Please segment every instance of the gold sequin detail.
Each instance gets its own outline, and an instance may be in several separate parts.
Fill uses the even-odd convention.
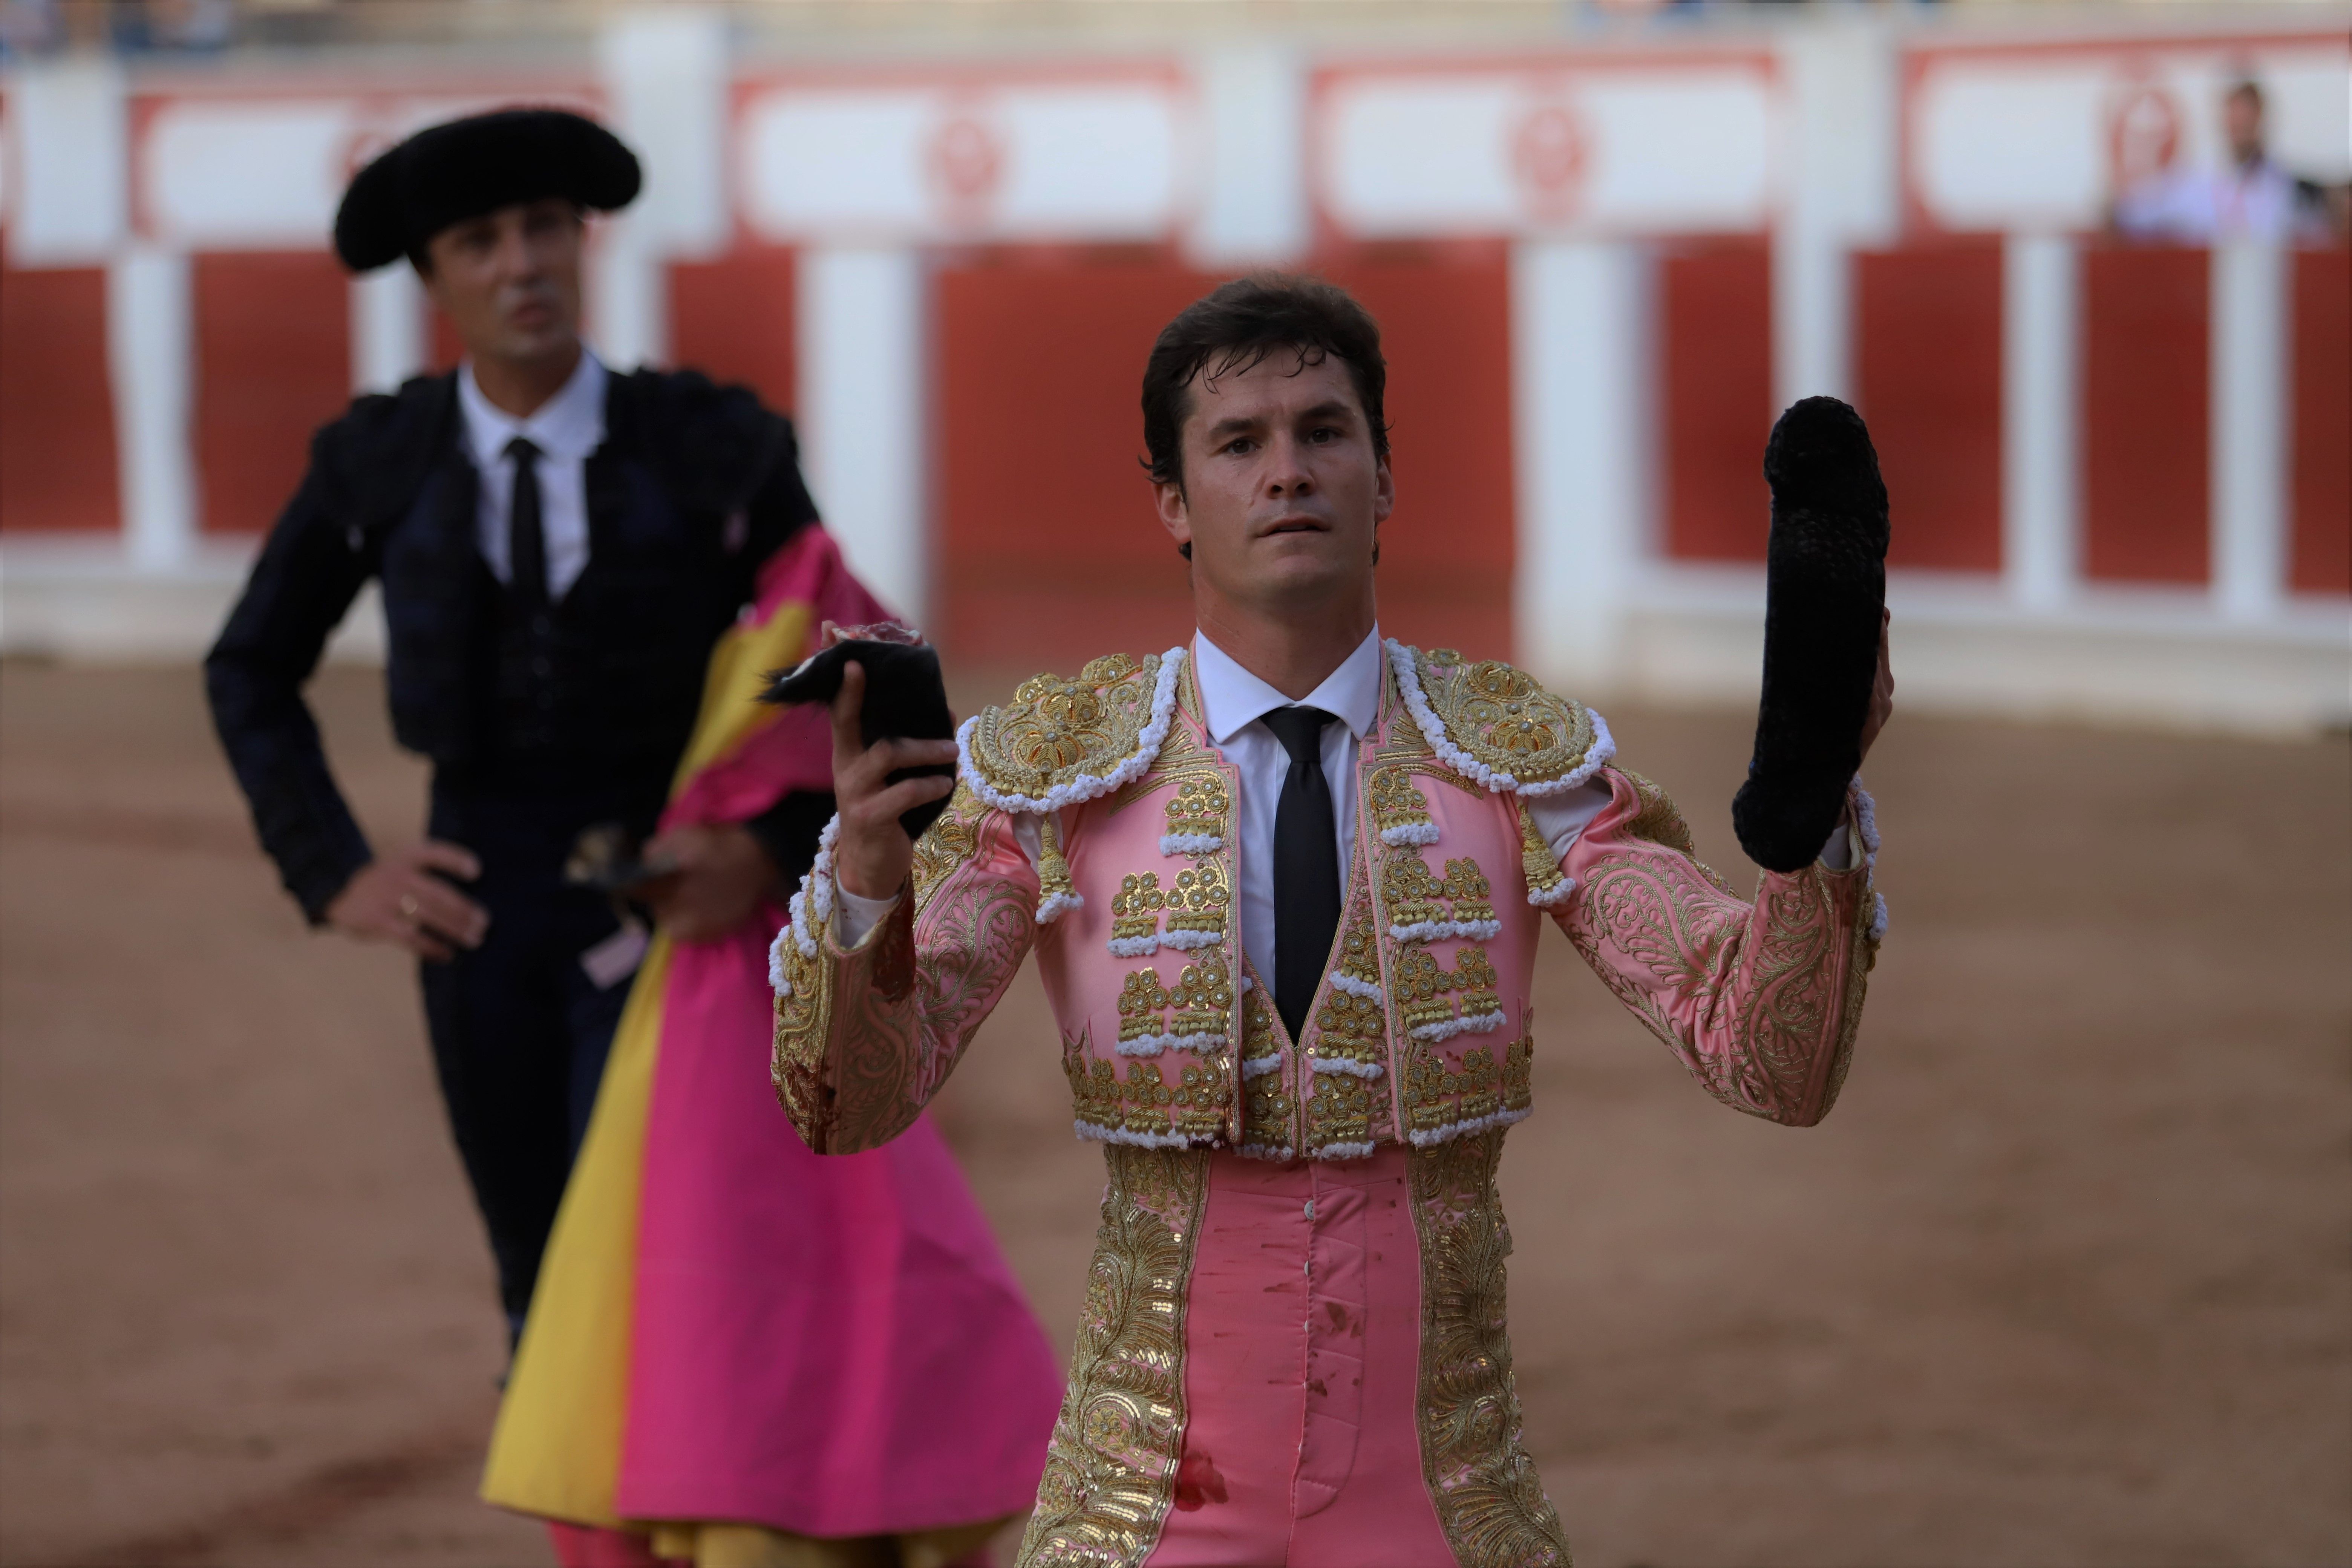
[[[971,763],[992,787],[1007,794],[1042,799],[1051,789],[1086,776],[1102,777],[1136,752],[1150,717],[1160,662],[1158,655],[1139,661],[1122,654],[1090,661],[1075,679],[1044,673],[1023,683],[1006,706],[983,710],[969,747]]]
[[[1526,797],[1517,797],[1517,815],[1521,836],[1523,873],[1528,892],[1549,900],[1566,881],[1558,858],[1553,855],[1549,842],[1538,829]]]
[[[1592,714],[1581,705],[1552,695],[1528,675],[1499,660],[1465,665],[1453,650],[1436,649],[1417,654],[1417,671],[1427,704],[1444,727],[1447,740],[1483,766],[1507,773],[1520,784],[1551,782],[1583,766],[1599,735]]]
[[[1512,1243],[1494,1183],[1504,1134],[1497,1129],[1409,1153],[1409,1180],[1422,1264],[1422,1323],[1417,1406],[1424,1480],[1456,1561],[1486,1568],[1569,1568],[1570,1554],[1559,1519],[1524,1448],[1506,1318],[1506,1263]]]
[[[1360,1146],[1372,1142],[1373,1089],[1367,1080],[1346,1073],[1318,1070],[1312,1075],[1312,1093],[1306,1105],[1306,1144],[1310,1153],[1319,1152],[1336,1144]]]
[[[989,807],[960,778],[944,810],[915,842],[910,877],[912,894],[918,917],[953,871],[977,854],[979,827]]]
[[[1495,921],[1491,883],[1473,858],[1464,857],[1448,859],[1444,877],[1437,876],[1412,846],[1391,848],[1382,860],[1381,899],[1391,926],[1409,928],[1425,923]]]
[[[1222,935],[1225,931],[1233,893],[1221,867],[1210,863],[1178,873],[1166,895],[1167,928],[1170,932],[1191,931]]]
[[[1132,940],[1149,937],[1157,932],[1160,910],[1166,903],[1156,873],[1125,875],[1118,893],[1114,896],[1111,906],[1113,939]]]
[[[1367,790],[1367,800],[1373,817],[1376,834],[1401,828],[1424,829],[1433,826],[1426,799],[1412,783],[1409,769],[1391,765],[1372,772]]]
[[[1187,1414],[1183,1371],[1186,1301],[1207,1182],[1208,1155],[1203,1152],[1142,1149],[1113,1144],[1105,1148],[1108,1178],[1065,1401],[1049,1440],[1044,1476],[1017,1559],[1022,1568],[1136,1568],[1154,1547],[1173,1498]]]
[[[1418,1040],[1409,1047],[1405,1081],[1406,1113],[1409,1128],[1418,1133],[1438,1132],[1454,1124],[1477,1121],[1501,1110],[1496,1060],[1490,1046],[1475,1045],[1462,1052],[1458,1069],[1449,1065],[1444,1052]]]
[[[1171,836],[1197,836],[1222,838],[1225,837],[1230,801],[1223,778],[1210,775],[1184,779],[1166,805],[1167,833]]]

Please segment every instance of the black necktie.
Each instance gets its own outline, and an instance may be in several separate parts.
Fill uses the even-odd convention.
[[[509,519],[510,584],[525,608],[543,607],[548,599],[546,553],[541,515],[541,498],[535,465],[541,450],[527,438],[517,436],[504,449],[515,463]]]
[[[1298,1039],[1331,949],[1342,910],[1334,807],[1320,758],[1321,732],[1335,716],[1312,707],[1288,707],[1265,712],[1262,720],[1284,746],[1290,759],[1277,805],[1274,848],[1276,1006],[1295,1042]]]

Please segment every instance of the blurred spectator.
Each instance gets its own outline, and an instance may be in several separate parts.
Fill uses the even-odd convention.
[[[65,31],[58,0],[0,0],[0,59],[17,55],[37,53],[55,47],[64,40]]]
[[[2229,144],[2229,163],[2221,169],[2168,169],[2126,191],[2114,206],[2114,225],[2119,232],[2134,237],[2199,243],[2249,238],[2277,242],[2324,242],[2346,227],[2345,192],[2295,177],[2270,157],[2265,145],[2265,99],[2257,82],[2242,79],[2229,89],[2223,100],[2224,127]]]
[[[236,18],[234,0],[118,0],[111,12],[111,29],[115,47],[125,51],[208,50],[225,47],[233,37]]]

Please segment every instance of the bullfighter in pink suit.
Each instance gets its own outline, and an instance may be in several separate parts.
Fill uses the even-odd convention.
[[[1040,675],[945,742],[861,742],[855,675],[835,705],[836,816],[776,946],[775,1087],[810,1147],[835,1154],[888,1146],[915,1119],[1033,950],[1054,1006],[1080,1137],[1103,1143],[1110,1178],[1068,1384],[1020,1562],[1026,1564],[1275,1565],[1566,1564],[1562,1527],[1523,1448],[1503,1303],[1507,1236],[1494,1181],[1506,1129],[1531,1113],[1531,973],[1544,916],[1719,1100],[1799,1127],[1826,1114],[1844,1077],[1884,919],[1871,879],[1876,834],[1853,768],[1892,706],[1875,603],[1867,605],[1863,671],[1817,755],[1759,737],[1755,844],[1793,821],[1810,842],[1746,900],[1692,857],[1689,831],[1663,791],[1616,765],[1606,723],[1510,667],[1382,639],[1373,592],[1379,527],[1391,505],[1377,326],[1344,292],[1309,280],[1265,276],[1225,285],[1177,317],[1153,349],[1143,399],[1160,515],[1189,563],[1200,630],[1186,647],[1097,659],[1073,679]],[[897,814],[946,793],[945,814],[910,843]],[[956,778],[886,780],[892,769],[952,760]]]

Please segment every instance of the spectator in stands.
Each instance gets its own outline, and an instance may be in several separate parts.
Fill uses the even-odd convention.
[[[2256,81],[2243,78],[2230,88],[2223,100],[2223,120],[2230,161],[2221,169],[2172,168],[2142,182],[2118,198],[2113,215],[2116,229],[2130,237],[2201,244],[2250,238],[2275,243],[2323,242],[2344,226],[2344,194],[2293,175],[2272,158],[2267,151],[2264,95]]]

